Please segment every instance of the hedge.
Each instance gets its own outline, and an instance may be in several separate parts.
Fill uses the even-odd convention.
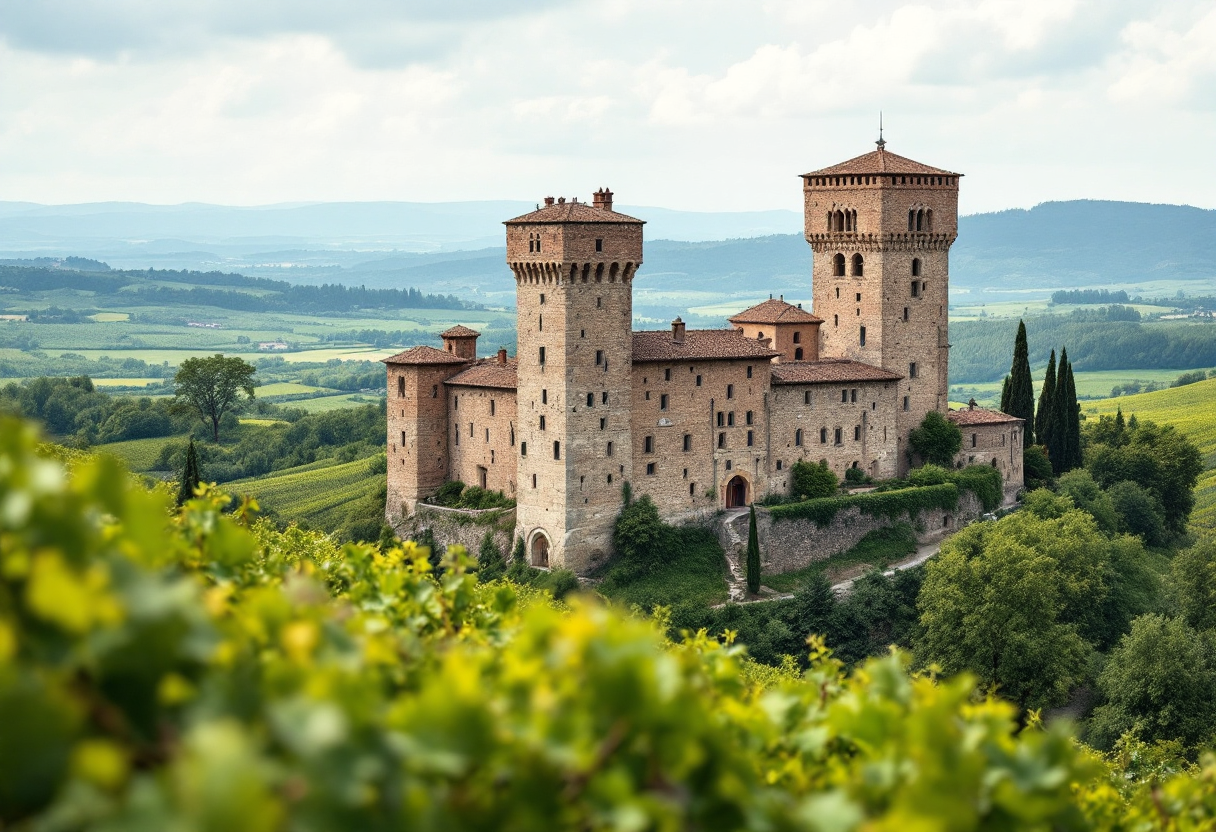
[[[895,520],[906,515],[911,517],[922,511],[931,509],[952,510],[957,508],[959,496],[959,487],[953,483],[944,483],[939,485],[909,488],[886,492],[874,492],[845,496],[822,498],[777,506],[768,510],[774,522],[783,520],[812,519],[818,526],[823,527],[831,523],[839,511],[855,507],[863,514]]]

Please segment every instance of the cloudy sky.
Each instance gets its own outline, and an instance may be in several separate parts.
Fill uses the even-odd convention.
[[[117,0],[0,0],[0,199],[56,203],[111,200],[245,204],[331,200],[438,201],[580,195],[606,184],[626,203],[698,210],[799,209],[798,174],[871,150],[882,109],[890,151],[964,173],[963,208],[967,213],[1084,197],[1216,206],[1216,4],[1208,0],[996,0],[912,3],[833,0]]]

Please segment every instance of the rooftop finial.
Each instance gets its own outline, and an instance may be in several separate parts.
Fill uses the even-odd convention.
[[[883,137],[882,114],[880,110],[880,128],[879,137],[876,143],[877,147],[879,151],[884,151],[885,145],[886,143]]]

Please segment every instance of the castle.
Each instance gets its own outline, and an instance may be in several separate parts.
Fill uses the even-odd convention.
[[[534,565],[588,571],[607,559],[624,483],[651,497],[667,521],[705,515],[790,490],[790,467],[799,460],[826,461],[839,477],[854,467],[877,479],[901,476],[911,464],[908,437],[930,410],[946,414],[964,433],[958,464],[989,464],[999,469],[1009,494],[1022,486],[1022,420],[978,407],[948,411],[948,253],[957,235],[959,175],[889,153],[880,137],[876,151],[803,175],[805,237],[813,252],[813,310],[772,298],[729,318],[730,328],[690,331],[678,317],[667,331],[632,331],[632,283],[643,261],[643,221],[614,211],[612,192],[601,189],[589,203],[550,197],[536,211],[506,221],[507,262],[517,282],[517,355],[477,358],[477,332],[459,325],[442,333],[443,349],[418,345],[388,359],[387,513],[391,519],[407,515],[449,479],[501,491],[516,501],[516,528]]]

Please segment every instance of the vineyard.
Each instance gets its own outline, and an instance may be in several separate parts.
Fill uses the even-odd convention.
[[[158,829],[260,832],[279,830],[607,830],[1208,829],[1216,820],[1216,761],[1175,770],[1161,750],[1129,740],[1105,760],[1030,713],[1022,726],[1012,705],[976,694],[967,676],[947,681],[909,672],[904,656],[892,654],[846,673],[818,639],[811,638],[804,669],[755,666],[741,648],[692,633],[676,644],[665,640],[663,614],[652,622],[583,599],[566,608],[539,592],[500,581],[480,584],[464,551],[450,550],[437,577],[424,549],[336,545],[326,536],[252,521],[246,506],[226,515],[227,497],[212,490],[172,512],[166,494],[136,486],[112,458],[71,455],[72,471],[37,451],[33,431],[9,419],[0,425],[0,827],[13,830]]]
[[[1120,397],[1082,405],[1082,412],[1088,416],[1113,414],[1120,408],[1126,417],[1134,414],[1139,418],[1174,426],[1197,445],[1203,455],[1205,468],[1195,489],[1196,505],[1190,521],[1201,528],[1216,529],[1216,378],[1201,382],[1154,392]]]
[[[341,525],[351,505],[376,491],[384,483],[383,455],[342,463],[333,457],[260,477],[234,481],[225,485],[225,489],[234,493],[255,497],[262,508],[279,516],[320,528],[335,528]]]

